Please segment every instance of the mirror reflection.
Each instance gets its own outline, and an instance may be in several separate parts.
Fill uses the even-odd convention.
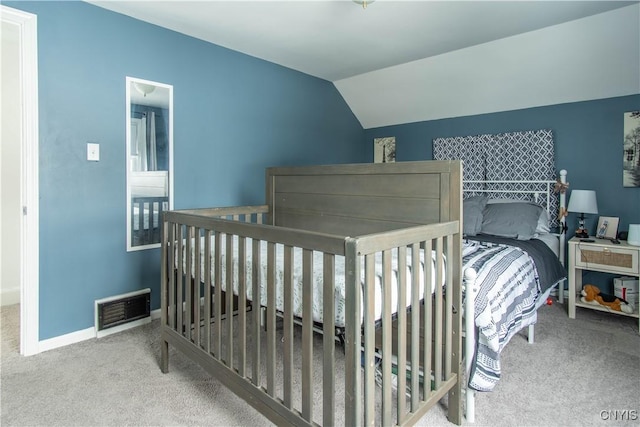
[[[160,246],[162,212],[173,208],[172,173],[172,112],[173,86],[135,78],[127,77],[127,184],[127,250],[136,250]]]

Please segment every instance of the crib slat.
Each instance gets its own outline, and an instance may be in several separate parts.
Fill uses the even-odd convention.
[[[424,310],[423,327],[424,335],[422,344],[423,348],[423,372],[424,376],[423,387],[423,400],[425,401],[430,397],[431,393],[432,358],[433,350],[433,299],[432,292],[437,290],[441,286],[434,279],[434,273],[432,256],[433,246],[433,240],[428,240],[424,242],[424,263],[425,267],[424,288]]]
[[[147,228],[145,230],[145,242],[152,242],[153,236],[153,209],[154,207],[153,202],[149,201],[144,203],[142,212],[148,212]],[[144,215],[143,216],[144,219]]]
[[[453,328],[452,324],[453,296],[453,291],[445,292],[445,347],[444,351],[445,365],[444,369],[445,379],[449,379],[452,374],[452,348]],[[445,266],[446,285],[452,288],[453,276],[453,262],[450,267]],[[453,260],[451,239],[448,237],[445,245],[446,251],[445,260]]]
[[[361,258],[358,252],[358,241],[353,238],[345,238],[345,279],[346,283],[345,308],[345,426],[354,426],[362,424],[361,379],[361,356],[360,319],[361,307],[360,278],[361,274],[360,267]]]
[[[294,258],[293,249],[290,245],[285,245],[284,250],[284,288],[283,327],[284,331],[283,362],[283,402],[286,407],[292,409],[293,365],[293,270]]]
[[[375,397],[376,393],[375,378],[375,362],[374,358],[375,340],[375,268],[375,254],[370,254],[365,256],[364,284],[364,299],[363,303],[364,311],[364,316],[363,320],[364,332],[363,336],[364,344],[364,425],[369,426],[375,425]]]
[[[452,253],[447,252],[447,269],[451,271],[453,275],[452,281],[447,284],[447,288],[452,298],[451,302],[452,310],[457,310],[453,316],[452,325],[452,371],[453,369],[452,377],[457,379],[456,384],[449,393],[448,400],[448,404],[450,409],[448,417],[454,424],[461,424],[463,408],[461,400],[464,386],[464,366],[462,356],[463,347],[462,340],[462,320],[464,307],[462,304],[462,279],[459,274],[455,274],[452,272],[460,272],[462,268],[461,248],[462,244],[460,233],[454,236],[448,235],[447,240],[448,247],[451,247]]]
[[[398,296],[397,319],[397,379],[397,423],[401,424],[406,415],[406,361],[407,336],[406,319],[406,284],[407,279],[406,275],[407,269],[406,261],[407,257],[405,245],[398,248],[398,264],[397,268],[398,276]],[[412,374],[418,374],[416,369]]]
[[[382,254],[382,308],[383,312],[382,325],[382,335],[383,339],[382,348],[382,426],[388,426],[392,424],[391,392],[393,387],[391,375],[393,354],[392,353],[392,328],[391,307],[392,303],[391,298],[391,289],[392,285],[391,278],[391,259],[392,255],[390,250],[385,250]]]
[[[204,311],[205,326],[204,331],[204,347],[207,353],[211,353],[211,301],[212,303],[211,284],[211,230],[205,230],[204,237],[205,270],[204,285],[204,292],[205,296]]]
[[[234,252],[233,243],[233,235],[227,233],[226,238],[226,278],[225,283],[226,295],[225,323],[227,327],[226,330],[226,340],[227,356],[226,365],[233,369],[233,351],[234,347],[233,342],[233,305],[234,289],[233,285],[234,281],[234,273],[233,256]]]
[[[168,295],[172,288],[167,280],[168,272],[173,273],[173,265],[169,253],[173,251],[173,247],[171,239],[167,240],[170,224],[166,222],[163,223],[161,243],[161,292],[160,296],[161,306],[161,328],[165,328],[169,321],[168,312],[168,305],[169,300]],[[169,351],[168,341],[163,339],[161,342],[161,359],[160,368],[163,373],[168,373]]]
[[[324,351],[323,358],[323,425],[331,426],[335,425],[335,381],[334,377],[335,369],[335,293],[335,256],[325,253],[323,257],[323,347]]]
[[[221,359],[221,346],[222,332],[221,311],[222,299],[221,295],[222,281],[222,234],[215,230],[214,238],[214,273],[214,320],[215,324],[214,335],[214,348],[213,352],[216,358]]]
[[[193,296],[192,292],[194,284],[194,281],[192,273],[193,263],[193,258],[192,254],[193,250],[193,227],[187,227],[186,253],[186,268],[185,266],[186,273],[185,293],[184,316],[185,324],[184,333],[185,337],[190,340],[192,339],[192,328],[193,322],[192,318]]]
[[[256,386],[260,384],[260,348],[261,318],[260,314],[261,308],[260,276],[261,270],[260,241],[256,239],[252,239],[252,295],[254,307],[253,324],[251,332],[253,339],[252,364],[252,383]]]
[[[156,218],[154,214],[156,211],[155,212],[156,207],[156,203],[154,201],[150,201],[149,204],[149,208],[148,213],[149,211],[148,220],[148,228],[149,226],[148,232],[149,238],[148,242],[153,242],[154,236],[153,234],[155,229],[157,229],[158,223],[158,218]]]
[[[246,365],[246,311],[247,313],[246,304],[246,285],[246,238],[239,236],[238,251],[238,342],[240,354],[238,356],[238,372],[241,377],[245,377]]]
[[[183,319],[183,281],[185,276],[184,265],[184,252],[185,248],[184,243],[184,226],[180,225],[178,231],[178,236],[177,240],[178,248],[178,268],[176,288],[176,304],[177,320],[176,329],[178,333],[182,335],[184,326]]]
[[[193,314],[193,342],[200,348],[200,326],[201,322],[200,309],[200,297],[201,299],[200,285],[202,282],[201,274],[202,260],[200,255],[201,253],[201,229],[195,226],[194,231],[195,247],[193,259],[194,264],[194,278],[192,286],[193,288],[193,297],[191,306]]]
[[[139,234],[141,238],[141,242],[147,242],[148,237],[146,233],[146,231],[144,227],[144,202],[140,202],[138,206],[138,228]]]
[[[176,266],[176,258],[178,258],[176,251],[180,252],[181,250],[176,239],[176,231],[177,225],[174,223],[169,223],[169,240],[170,244],[169,249],[169,265],[167,273],[169,275],[168,298],[169,298],[168,305],[169,310],[168,315],[168,323],[171,329],[176,330],[176,297],[175,293],[176,289],[176,277],[177,275],[174,271],[174,266]]]
[[[303,253],[303,297],[302,342],[302,415],[304,419],[310,421],[312,416],[313,403],[312,399],[313,395],[313,375],[313,362],[312,358],[313,346],[313,278],[313,252],[304,248]]]
[[[420,257],[420,248],[418,244],[411,245],[412,258],[411,262],[412,270],[412,281],[411,304],[412,308],[411,315],[411,348],[410,361],[412,369],[411,382],[411,411],[414,412],[418,409],[419,391],[419,376],[418,374],[420,362],[419,363],[420,346],[425,344],[420,341],[420,267],[421,260]],[[425,286],[424,303],[427,304],[430,299],[430,293],[429,288]],[[425,377],[428,373],[425,366],[423,364],[423,370]],[[425,259],[425,263],[430,260],[428,255]],[[428,273],[424,271],[424,277]],[[424,253],[427,254],[427,248]]]
[[[443,289],[441,285],[443,276],[442,264],[443,260],[443,241],[441,237],[436,239],[436,293],[435,322],[438,326],[436,327],[435,336],[434,352],[435,360],[434,374],[435,378],[435,389],[438,390],[441,386],[443,376],[442,375],[442,352],[443,338],[442,333],[443,311]]]
[[[275,393],[275,381],[276,359],[275,351],[276,331],[275,329],[276,325],[276,291],[275,286],[276,276],[275,255],[276,247],[273,242],[268,242],[267,247],[267,305],[266,309],[267,313],[267,321],[266,325],[267,331],[267,363],[266,367],[267,371],[267,393],[273,397]]]
[[[160,228],[161,226],[163,215],[165,203],[161,201],[159,202],[158,203],[158,213],[157,218],[156,227]]]

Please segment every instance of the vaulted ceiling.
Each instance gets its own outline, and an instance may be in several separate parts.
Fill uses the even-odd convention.
[[[333,82],[365,128],[474,113],[463,109],[458,112],[429,113],[439,105],[438,99],[424,96],[436,93],[426,80],[449,77],[452,71],[434,72],[443,61],[456,63],[460,51],[480,49],[483,55],[494,55],[492,50],[482,51],[483,47],[507,39],[526,37],[519,41],[522,50],[532,43],[525,35],[622,8],[638,15],[638,1],[404,1],[378,0],[363,7],[351,1],[89,1],[89,3],[182,33]],[[631,37],[638,32],[640,16],[627,18]],[[612,89],[613,96],[628,89]],[[466,68],[476,67],[466,58]],[[639,42],[631,40],[630,50]],[[466,81],[474,76],[469,69]],[[402,107],[389,105],[400,101]],[[471,85],[463,89],[474,91]],[[455,98],[464,94],[450,94]],[[425,103],[434,104],[425,109]]]

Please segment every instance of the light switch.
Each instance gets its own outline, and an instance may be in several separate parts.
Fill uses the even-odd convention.
[[[100,154],[99,145],[98,143],[87,143],[87,160],[90,161],[99,161]]]

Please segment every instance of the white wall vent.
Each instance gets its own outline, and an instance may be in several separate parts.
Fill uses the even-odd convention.
[[[95,323],[96,337],[98,338],[150,322],[150,294],[151,290],[149,288],[116,296],[106,298],[95,301]]]

